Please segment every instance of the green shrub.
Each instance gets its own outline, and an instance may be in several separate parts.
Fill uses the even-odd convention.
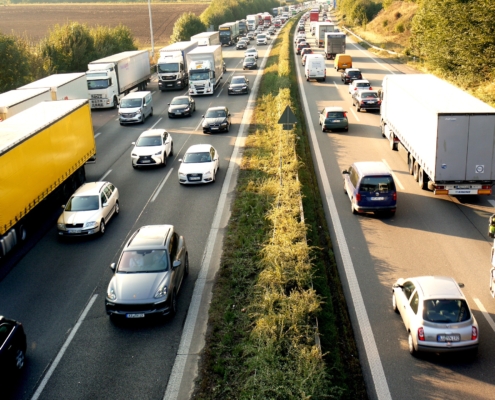
[[[396,24],[395,28],[395,32],[399,33],[403,33],[405,31],[405,27],[403,23],[401,22],[397,24]]]

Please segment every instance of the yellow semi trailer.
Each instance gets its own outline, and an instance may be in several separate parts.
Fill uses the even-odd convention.
[[[17,244],[27,238],[28,232],[38,224],[40,215],[66,202],[70,196],[85,180],[84,164],[95,160],[96,148],[89,103],[87,99],[83,100],[50,101],[42,102],[0,123],[0,257],[4,256]]]

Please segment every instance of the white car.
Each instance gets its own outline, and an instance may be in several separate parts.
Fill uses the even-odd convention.
[[[135,146],[131,152],[132,167],[134,168],[158,165],[166,166],[167,162],[167,157],[173,155],[173,140],[169,133],[164,129],[150,129],[141,134],[136,142],[131,143]]]
[[[360,80],[355,80],[349,84],[348,89],[349,94],[352,96],[356,91],[365,90],[373,90],[369,81],[367,80],[362,79]]]
[[[262,45],[262,44],[266,45],[268,43],[266,34],[259,34],[256,39],[257,43],[257,45]]]
[[[63,208],[64,209],[57,222],[58,235],[62,237],[67,236],[86,236],[98,233],[102,235],[105,233],[106,225],[112,216],[119,214],[120,209],[119,204],[119,194],[118,190],[112,183],[104,181],[86,183],[78,188]]]
[[[258,59],[258,53],[256,49],[254,48],[249,48],[251,49],[247,49],[244,53],[244,57],[255,57],[253,58]]]
[[[434,276],[423,276],[399,280],[393,285],[392,305],[395,312],[400,313],[408,333],[408,351],[413,355],[420,351],[437,353],[444,352],[469,351],[475,355],[479,344],[479,333],[477,321],[471,311],[465,297],[456,281],[452,277]]]
[[[179,184],[197,184],[214,182],[216,178],[216,174],[219,168],[219,155],[215,148],[208,144],[197,144],[189,147],[185,154],[183,159],[179,159],[180,165],[178,173]]]
[[[306,34],[304,33],[299,33],[295,36],[294,43],[296,44],[298,40],[298,39],[303,38],[301,39],[306,39]]]

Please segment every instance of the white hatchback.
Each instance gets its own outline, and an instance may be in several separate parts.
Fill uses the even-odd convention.
[[[257,43],[257,45],[265,45],[269,42],[267,40],[267,36],[264,34],[259,34],[256,39]]]
[[[216,178],[216,174],[219,168],[219,155],[216,149],[212,146],[208,144],[197,144],[189,147],[185,154],[183,159],[179,159],[180,164],[178,172],[179,184],[197,184],[214,182]]]
[[[167,157],[173,155],[173,140],[169,133],[164,129],[150,129],[141,134],[136,142],[131,143],[135,146],[131,152],[132,168],[151,166],[157,165],[166,166],[167,162]]]
[[[351,82],[348,86],[348,91],[351,96],[356,92],[362,90],[373,90],[372,86],[368,80],[360,79],[362,80],[355,80]]]

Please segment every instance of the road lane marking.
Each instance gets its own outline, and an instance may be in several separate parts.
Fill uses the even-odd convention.
[[[217,239],[218,233],[222,228],[220,223],[225,206],[229,198],[229,187],[233,176],[234,170],[240,163],[242,155],[238,153],[243,143],[243,139],[247,134],[247,129],[251,120],[262,71],[266,64],[268,58],[264,57],[260,69],[258,69],[253,87],[248,99],[247,104],[241,122],[233,151],[226,174],[210,231],[208,236],[199,274],[195,284],[194,289],[183,330],[179,346],[164,396],[164,400],[174,400],[178,399],[182,379],[184,374],[187,358],[190,353],[190,349],[197,320],[202,301],[203,293],[207,279],[208,272],[212,261],[214,245]],[[270,54],[271,44],[270,46],[266,54]]]
[[[387,67],[387,65],[378,61],[377,59],[370,55],[372,54],[372,53],[363,49],[362,47],[355,43],[348,43],[355,46],[357,50],[358,50],[365,54],[366,56],[370,58],[385,69],[389,71],[391,74],[395,74],[396,72]]]
[[[353,307],[355,311],[364,346],[365,352],[368,362],[377,398],[381,400],[391,399],[391,396],[371,326],[357,278],[343,229],[332,192],[320,149],[318,145],[315,129],[310,119],[308,119],[308,125],[316,159],[316,162],[323,186],[323,190],[327,204],[340,251],[348,285]],[[299,65],[296,61],[297,76],[305,111],[307,116],[311,115],[300,71]]]
[[[112,171],[111,169],[107,171],[99,180],[99,181],[103,181]]]
[[[95,134],[94,138],[98,137],[100,134],[101,136],[101,132],[99,132]]]
[[[171,168],[164,179],[163,179],[161,183],[157,188],[154,193],[151,199],[151,202],[154,202],[161,190],[171,174],[173,170],[173,168]]]
[[[49,380],[62,358],[85,318],[95,301],[98,296],[97,294],[94,294],[86,306],[74,327],[54,360],[45,376],[31,399],[32,400],[37,400],[40,396],[45,387]]]
[[[489,203],[494,207],[495,207],[495,200],[488,200]]]
[[[395,173],[389,165],[387,161],[384,159],[382,159],[383,162],[391,172],[396,183],[397,183],[401,190],[405,191],[405,189],[404,187],[398,178]]]
[[[158,120],[150,129],[154,129],[154,128],[162,119],[162,118],[161,116]]]
[[[481,302],[478,298],[473,298],[474,301],[480,310],[490,326],[495,333],[495,323]]]
[[[352,105],[350,109],[351,111],[351,112],[357,121],[360,122],[360,120],[357,114],[352,107]]]

